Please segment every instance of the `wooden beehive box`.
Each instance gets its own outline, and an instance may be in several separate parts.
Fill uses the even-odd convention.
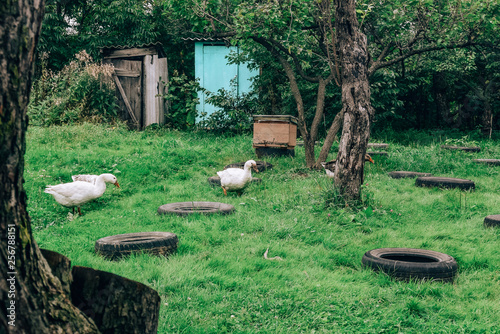
[[[293,149],[296,145],[297,123],[297,118],[289,115],[254,115],[253,147],[256,148],[270,147],[288,149]]]

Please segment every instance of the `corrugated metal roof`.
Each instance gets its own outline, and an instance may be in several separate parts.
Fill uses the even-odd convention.
[[[122,49],[141,48],[145,48],[154,46],[157,47],[162,47],[162,43],[160,42],[152,42],[154,43],[137,44],[117,45],[109,45],[101,46],[100,49]]]
[[[101,53],[106,54],[113,51],[114,50],[118,50],[137,49],[150,48],[154,47],[157,51],[160,58],[166,57],[166,55],[161,42],[156,42],[152,43],[139,44],[121,45],[109,45],[100,47]]]
[[[214,38],[196,37],[186,37],[181,39],[185,41],[204,42],[222,42],[227,41],[227,38]]]

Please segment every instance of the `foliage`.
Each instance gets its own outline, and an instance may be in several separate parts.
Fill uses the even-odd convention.
[[[191,127],[194,125],[196,116],[196,106],[199,102],[197,92],[201,90],[201,88],[197,80],[189,80],[186,74],[179,75],[175,70],[174,75],[169,78],[168,92],[164,97],[169,103],[169,112],[166,116],[166,125],[174,128],[183,130]]]
[[[323,171],[312,171],[304,167],[304,150],[297,146],[295,157],[265,158],[274,168],[252,176],[263,179],[261,183],[252,183],[240,198],[235,193],[224,196],[220,187],[211,187],[206,180],[226,165],[255,157],[250,135],[220,137],[204,132],[181,132],[165,128],[136,132],[110,126],[84,124],[74,126],[30,127],[27,132],[24,184],[34,237],[41,248],[56,251],[70,258],[72,264],[110,272],[142,283],[156,290],[162,298],[158,333],[400,333],[496,333],[500,319],[500,292],[498,245],[499,229],[483,227],[484,217],[497,213],[500,193],[498,168],[475,163],[473,159],[500,156],[500,140],[479,139],[482,150],[479,154],[440,149],[447,136],[460,137],[465,133],[405,131],[382,135],[374,140],[390,143],[387,157],[374,156],[375,164],[365,165],[365,193],[371,196],[360,210],[325,206],[323,192],[333,186]],[[366,251],[383,247],[404,247],[434,250],[454,256],[460,267],[454,284],[423,281],[403,282],[363,267],[360,259]],[[94,248],[96,240],[108,236],[143,231],[166,231],[178,234],[178,252],[166,258],[142,254],[111,262],[96,254]],[[83,206],[81,217],[67,215],[71,210],[61,206],[43,191],[46,185],[71,181],[72,174],[113,172],[118,178],[120,189],[110,185],[102,197]],[[473,192],[415,187],[415,179],[392,179],[386,173],[395,170],[412,170],[432,173],[437,176],[471,179],[477,184]],[[235,214],[220,216],[193,215],[184,217],[158,215],[157,210],[162,204],[186,201],[222,202],[236,206]],[[263,259],[267,248],[269,258],[280,256],[284,261]]]
[[[229,133],[238,134],[250,132],[253,122],[251,116],[256,113],[257,100],[255,98],[254,94],[250,93],[237,94],[235,89],[228,91],[222,88],[216,93],[205,91],[207,97],[206,102],[213,105],[219,109],[208,116],[204,114],[200,115],[201,120],[198,125],[200,127],[214,133]],[[236,87],[233,83],[232,88]]]
[[[76,59],[66,66],[57,74],[46,68],[43,68],[41,76],[35,83],[32,89],[30,103],[28,107],[28,115],[30,119],[30,124],[46,126],[57,124],[71,124],[84,121],[99,122],[109,122],[115,120],[117,108],[114,83],[112,79],[113,69],[111,65],[99,65],[91,61],[90,55],[83,51],[75,55]]]
[[[156,25],[156,20],[152,14],[155,1],[149,0],[144,1],[126,0],[78,1],[48,0],[46,6],[46,11],[38,49],[39,54],[45,53],[49,56],[45,64],[48,68],[55,71],[59,70],[70,61],[72,54],[85,49],[95,60],[100,56],[99,49],[104,46],[117,45],[129,45],[136,46],[158,41],[159,34]]]
[[[99,2],[48,0],[38,52],[37,78],[43,67],[57,72],[72,59],[73,53],[85,49],[96,60],[99,55],[99,47],[106,45],[136,45],[160,41],[167,52],[170,76],[187,75],[186,82],[194,80],[194,54],[191,42],[186,42],[183,37],[205,37],[219,34],[233,36],[231,43],[238,44],[243,52],[241,56],[252,60],[254,65],[262,70],[255,91],[259,98],[256,113],[297,115],[297,106],[286,75],[276,57],[254,41],[252,37],[266,37],[281,43],[294,68],[299,64],[308,76],[325,75],[329,70],[325,43],[332,38],[327,25],[318,30],[321,15],[318,1],[249,1],[151,0],[139,2],[131,0],[108,0]],[[499,54],[498,50],[500,3],[495,0],[475,2],[454,0],[445,2],[420,1],[383,1],[375,2],[357,2],[357,13],[360,24],[367,37],[372,69],[372,102],[376,112],[374,128],[393,127],[402,130],[447,127],[470,131],[485,126],[483,118],[486,107],[492,110],[494,126],[499,127]],[[325,112],[318,140],[323,136],[340,108],[340,89],[334,84],[329,84],[326,89]],[[317,85],[298,78],[297,83],[304,105],[306,123],[311,125],[317,102]],[[169,119],[169,125],[183,129],[191,123],[185,121],[187,110],[179,111],[173,112],[181,118],[177,120]],[[438,108],[435,94],[442,89],[448,108],[444,111]],[[438,76],[443,76],[446,87],[440,87],[440,81],[433,80]],[[291,54],[299,58],[297,65],[290,60]],[[321,35],[329,37],[325,42]]]
[[[469,135],[465,135],[460,138],[449,138],[444,141],[445,145],[449,145],[465,147],[475,147],[479,145],[478,141],[470,139]]]

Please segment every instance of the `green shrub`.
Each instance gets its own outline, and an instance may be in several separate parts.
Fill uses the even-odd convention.
[[[57,74],[43,67],[41,77],[33,84],[30,103],[28,107],[28,114],[30,118],[30,124],[34,125],[45,126],[65,124],[71,124],[88,121],[96,123],[115,121],[117,114],[117,107],[114,83],[112,79],[113,65],[101,65],[94,63],[90,57],[84,50],[76,55],[76,59],[67,65]]]
[[[242,94],[238,94],[234,91],[228,91],[223,88],[214,93],[205,90],[207,97],[206,101],[219,109],[207,117],[206,113],[201,115],[202,119],[199,123],[199,127],[203,128],[215,133],[225,133],[240,134],[249,132],[252,127],[253,121],[251,116],[257,113],[257,100],[254,93]]]
[[[196,106],[199,102],[197,92],[201,90],[201,88],[197,80],[190,80],[185,74],[179,75],[177,71],[174,71],[173,76],[170,77],[168,89],[168,93],[164,97],[168,102],[170,106],[168,115],[166,115],[166,125],[177,129],[184,130],[190,128],[195,124],[196,114]]]

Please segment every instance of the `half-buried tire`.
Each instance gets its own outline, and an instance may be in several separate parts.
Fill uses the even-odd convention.
[[[492,215],[485,217],[483,225],[485,226],[483,227],[500,227],[500,214],[496,215]]]
[[[235,211],[235,207],[229,204],[214,202],[177,202],[163,205],[158,208],[158,214],[173,214],[181,216],[184,216],[196,213],[207,214],[229,214]]]
[[[441,147],[442,149],[455,150],[461,150],[467,152],[472,152],[476,153],[481,151],[480,147],[466,147],[460,146],[446,145],[442,145]]]
[[[416,172],[410,171],[394,171],[388,173],[389,176],[396,179],[405,178],[425,177],[428,177],[433,175],[429,173]]]
[[[178,242],[178,238],[176,234],[168,232],[141,232],[137,233],[132,233],[109,236],[97,240],[95,244],[95,252],[107,258],[114,260],[127,256],[133,253],[146,253],[159,256],[167,256],[177,250]]]
[[[208,177],[208,183],[212,186],[214,187],[219,186],[220,188],[221,184],[221,181],[219,176]],[[252,177],[251,183],[252,182],[257,183],[261,183],[262,181],[262,179],[260,178]]]
[[[480,164],[486,164],[494,166],[500,166],[500,159],[474,159],[473,161]]]
[[[453,178],[441,177],[418,177],[416,180],[416,186],[425,187],[453,188],[458,188],[462,190],[475,190],[475,183],[470,180]]]
[[[260,173],[269,169],[272,169],[273,165],[270,163],[263,161],[256,161],[257,168]],[[230,164],[225,166],[224,169],[231,168],[239,168],[243,169],[244,165],[247,162],[238,162],[240,163],[236,163]]]
[[[409,280],[413,279],[449,282],[453,281],[458,271],[458,266],[456,260],[449,255],[435,251],[418,249],[404,248],[381,248],[368,251],[363,255],[362,264],[376,271],[381,271],[396,279]]]

